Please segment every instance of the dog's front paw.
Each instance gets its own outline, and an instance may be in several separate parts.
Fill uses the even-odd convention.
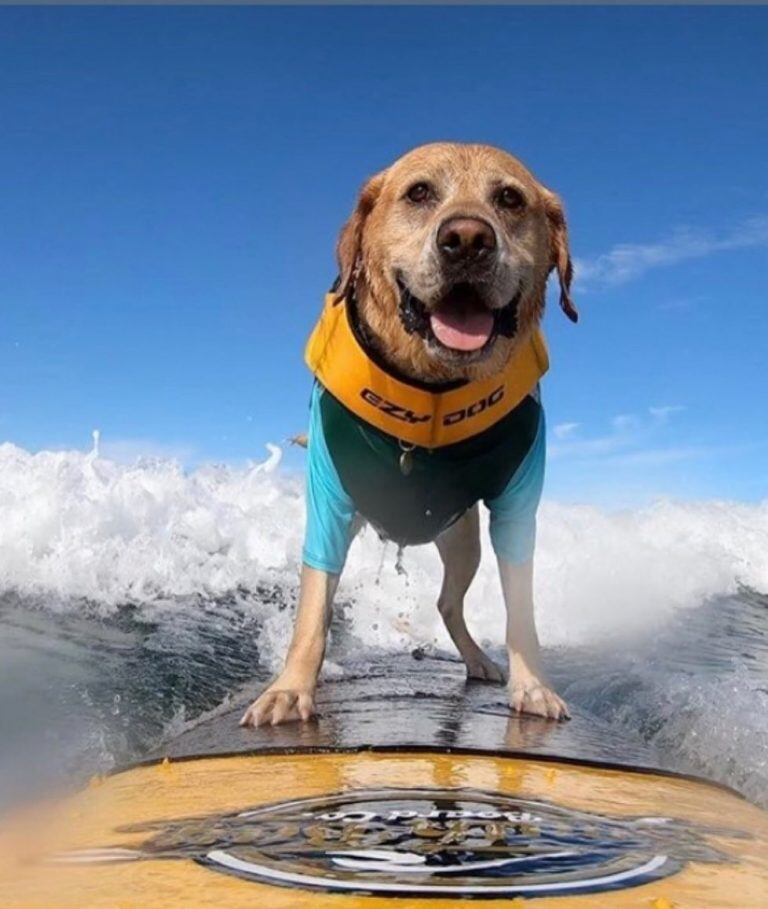
[[[523,678],[515,678],[511,680],[508,687],[510,708],[517,713],[533,715],[556,720],[570,719],[570,714],[564,701],[545,683],[536,676],[531,675]]]
[[[248,708],[240,721],[240,725],[246,727],[258,727],[264,725],[276,726],[283,723],[299,721],[307,721],[315,714],[314,689],[294,687],[283,687],[278,681],[265,690]]]

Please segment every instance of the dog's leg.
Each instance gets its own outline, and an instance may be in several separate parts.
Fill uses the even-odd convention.
[[[477,504],[435,540],[444,568],[444,576],[438,603],[438,608],[446,627],[466,666],[468,677],[478,679],[497,682],[504,682],[504,673],[481,649],[471,635],[465,623],[463,612],[465,595],[476,573],[480,560],[480,545],[478,507]]]
[[[499,557],[498,562],[507,615],[507,628],[506,639],[510,669],[509,692],[509,704],[515,711],[557,719],[570,718],[566,704],[552,689],[543,672],[540,662],[540,648],[535,623],[533,597],[533,560],[519,565],[508,563]]]
[[[330,622],[332,601],[340,577],[304,565],[302,568],[299,601],[292,639],[282,672],[250,706],[240,721],[241,726],[277,725],[284,722],[309,719],[314,714],[314,698],[317,680],[324,657],[327,633]]]

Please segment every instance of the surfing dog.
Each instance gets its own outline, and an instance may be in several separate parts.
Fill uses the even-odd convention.
[[[284,668],[242,717],[241,726],[256,726],[308,719],[313,715],[316,685],[323,660],[334,595],[350,542],[362,516],[388,537],[405,544],[435,541],[445,571],[437,607],[471,678],[502,683],[506,674],[485,654],[469,632],[464,617],[464,598],[480,563],[479,501],[490,509],[490,527],[507,615],[508,695],[512,710],[554,719],[568,718],[568,708],[546,679],[540,661],[533,600],[533,546],[544,464],[544,418],[537,382],[548,366],[540,328],[548,276],[554,269],[559,279],[561,308],[574,323],[578,317],[570,296],[572,270],[563,205],[518,159],[497,148],[476,144],[434,143],[414,149],[366,182],[336,244],[339,274],[308,347],[307,360],[316,377],[310,415],[306,534],[297,614]]]

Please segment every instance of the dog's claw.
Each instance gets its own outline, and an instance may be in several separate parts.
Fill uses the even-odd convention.
[[[509,690],[509,701],[510,707],[514,712],[542,717],[555,720],[565,720],[570,719],[570,714],[564,701],[551,689],[537,680],[531,680],[523,684],[511,684]]]
[[[314,692],[309,690],[292,688],[286,689],[270,687],[249,706],[240,721],[239,725],[245,727],[257,727],[265,725],[276,726],[287,722],[308,721],[315,714],[314,699]]]

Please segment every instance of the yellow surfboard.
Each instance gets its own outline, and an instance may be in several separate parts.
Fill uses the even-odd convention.
[[[192,906],[241,907],[321,907],[448,906],[463,898],[491,908],[502,898],[516,905],[532,899],[541,907],[730,907],[764,909],[768,892],[768,824],[764,813],[721,787],[674,777],[504,757],[453,754],[360,752],[346,753],[203,757],[137,767],[91,785],[45,818],[46,830],[23,824],[5,831],[0,902],[5,909],[167,909]]]
[[[768,815],[726,788],[691,778],[567,754],[545,754],[545,748],[567,752],[569,740],[583,750],[589,717],[562,724],[512,719],[477,699],[470,713],[461,698],[408,698],[401,679],[385,684],[390,696],[378,703],[359,698],[347,702],[340,687],[331,692],[319,722],[270,730],[238,730],[235,712],[199,727],[170,748],[174,755],[118,772],[55,804],[27,809],[0,823],[0,905],[5,909],[168,909],[190,907],[382,909],[386,907],[448,907],[466,900],[479,907],[513,906],[672,909],[764,909],[768,903]],[[390,743],[356,741],[382,725]],[[485,748],[465,742],[466,737],[485,739]]]

